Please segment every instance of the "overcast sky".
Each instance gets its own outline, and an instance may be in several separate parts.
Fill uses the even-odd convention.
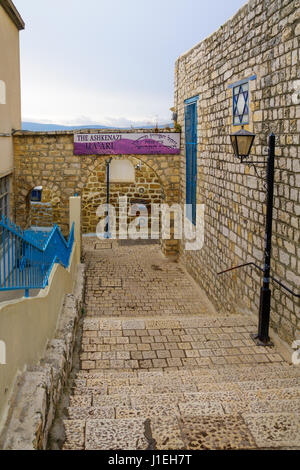
[[[97,124],[121,126],[170,122],[170,108],[173,104],[173,81],[175,60],[181,54],[212,33],[228,19],[244,4],[244,0],[56,0],[13,0],[27,27],[20,34],[22,105],[22,121],[29,121],[65,124]]]

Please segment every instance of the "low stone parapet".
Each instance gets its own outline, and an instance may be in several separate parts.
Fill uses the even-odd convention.
[[[54,338],[48,344],[44,356],[38,365],[32,367],[22,374],[15,386],[7,421],[0,439],[0,447],[4,450],[42,450],[46,449],[49,431],[53,421],[56,408],[72,367],[72,361],[77,329],[82,310],[82,306],[84,291],[84,265],[80,264],[78,268],[76,282],[72,293],[65,296]]]

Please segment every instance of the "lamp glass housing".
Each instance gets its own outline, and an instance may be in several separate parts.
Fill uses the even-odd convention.
[[[248,157],[250,153],[255,137],[255,134],[252,133],[245,130],[244,129],[242,125],[242,129],[235,133],[230,135],[231,142],[234,152],[235,156],[243,160],[243,159]]]

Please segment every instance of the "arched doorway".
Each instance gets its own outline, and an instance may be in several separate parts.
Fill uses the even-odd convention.
[[[147,223],[150,230],[152,217],[151,208],[152,204],[160,204],[164,198],[164,188],[156,172],[146,163],[134,156],[117,156],[112,158],[110,165],[109,190],[109,196],[110,204],[116,209],[116,215],[117,231],[119,227],[120,218],[119,207],[120,198],[127,197],[127,221],[128,227],[139,215],[140,223]],[[103,158],[90,174],[84,187],[81,194],[82,198],[82,230],[83,234],[96,233],[99,220],[97,213],[98,207],[106,204],[107,198],[107,177],[105,160]],[[146,207],[148,215],[148,220],[146,220],[143,207]]]
[[[37,185],[28,190],[25,200],[25,227],[53,227],[54,223],[60,225],[60,203],[61,201],[59,195],[50,187],[43,185]]]

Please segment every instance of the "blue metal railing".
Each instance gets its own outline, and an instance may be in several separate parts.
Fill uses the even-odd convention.
[[[50,233],[40,232],[35,233],[31,230],[24,231],[8,220],[3,217],[0,221],[0,291],[15,290],[25,289],[25,297],[29,297],[29,289],[39,289],[44,288],[47,284],[50,273],[54,264],[58,263],[67,268],[69,264],[70,256],[72,251],[74,239],[74,222],[69,235],[68,243],[64,238],[58,226],[55,224]]]

